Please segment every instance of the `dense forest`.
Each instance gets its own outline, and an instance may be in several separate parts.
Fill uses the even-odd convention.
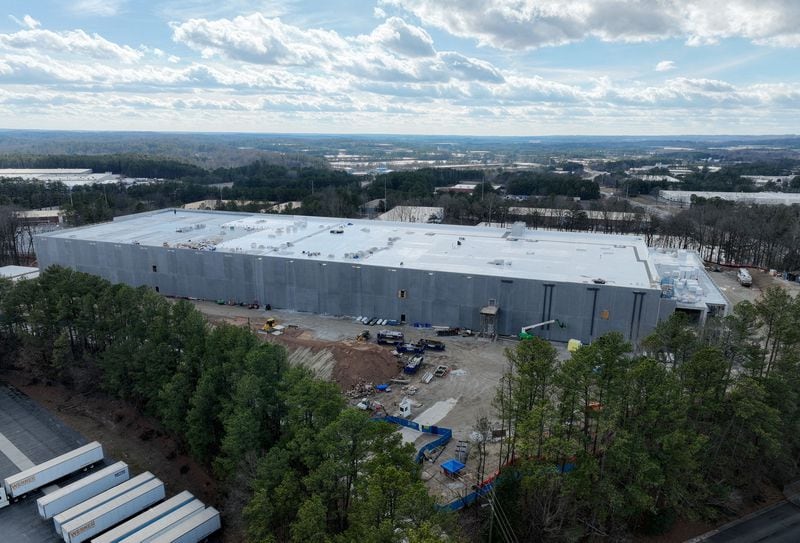
[[[411,446],[401,444],[400,437],[389,424],[369,420],[365,413],[347,407],[336,385],[317,380],[306,369],[288,366],[285,349],[262,341],[248,330],[227,325],[211,327],[188,301],[172,303],[148,289],[114,285],[96,277],[59,268],[49,268],[37,279],[15,283],[0,280],[0,375],[14,365],[32,379],[61,384],[80,391],[106,394],[128,401],[144,413],[157,418],[194,458],[205,464],[228,487],[223,506],[227,528],[250,542],[279,541],[439,542],[446,520],[438,516],[420,478]]]
[[[580,176],[572,174],[560,174],[552,172],[504,172],[497,177],[497,181],[505,185],[507,194],[531,196],[552,196],[557,195],[580,198],[582,200],[595,200],[600,198],[599,186],[596,182],[582,179]]]
[[[660,325],[638,353],[617,334],[609,334],[575,352],[569,360],[559,361],[554,348],[542,339],[525,340],[506,352],[509,363],[495,402],[508,438],[501,459],[506,464],[494,493],[494,516],[485,511],[484,532],[494,534],[492,540],[544,541],[627,540],[631,535],[664,533],[677,518],[715,520],[734,515],[744,504],[764,501],[765,488],[779,486],[798,476],[800,441],[800,298],[793,299],[781,289],[770,289],[757,304],[741,303],[730,317],[711,321],[706,328],[695,328],[679,313]]]

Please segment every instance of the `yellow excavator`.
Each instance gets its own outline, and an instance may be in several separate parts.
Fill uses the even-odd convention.
[[[278,324],[277,319],[273,317],[268,317],[264,325],[262,326],[261,330],[266,332],[270,332],[274,330],[276,325]]]

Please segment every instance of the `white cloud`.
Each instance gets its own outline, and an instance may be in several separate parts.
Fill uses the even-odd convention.
[[[387,18],[387,13],[380,7],[375,6],[373,10],[373,16],[378,19],[383,19]]]
[[[633,42],[658,40],[676,37],[685,38],[688,45],[707,45],[728,38],[745,38],[758,44],[787,47],[800,46],[800,3],[795,0],[681,0],[659,1],[627,0],[496,0],[489,2],[478,0],[380,0],[382,4],[400,7],[415,15],[425,24],[441,28],[454,35],[477,40],[480,44],[505,49],[525,49],[565,44],[593,37],[607,41]]]
[[[660,72],[664,72],[674,70],[676,66],[675,62],[670,60],[665,60],[657,63],[656,68],[655,66],[655,71]]]
[[[436,54],[431,36],[423,29],[409,24],[399,17],[391,17],[374,29],[370,35],[361,38],[362,41],[375,44],[401,56],[410,57],[432,57]]]
[[[183,23],[172,23],[173,40],[201,53],[204,58],[220,57],[253,64],[288,67],[301,66],[338,77],[348,74],[360,79],[379,81],[440,83],[452,79],[463,79],[496,82],[503,80],[501,72],[490,63],[453,52],[440,52],[435,49],[431,36],[422,28],[409,24],[401,18],[391,17],[368,34],[349,37],[340,36],[337,32],[317,29],[305,29],[285,23],[276,18],[268,19],[259,13],[230,19],[192,19]]]
[[[309,65],[327,61],[339,51],[348,47],[336,32],[316,29],[303,30],[295,26],[285,24],[278,18],[266,18],[260,12],[245,16],[239,16],[232,19],[191,19],[182,23],[172,23],[173,40],[200,52],[206,57],[217,55],[229,58],[253,63],[275,65]]]
[[[99,59],[112,59],[127,63],[135,62],[142,57],[142,53],[128,46],[115,44],[96,34],[89,34],[82,30],[77,30],[58,32],[42,29],[30,29],[8,34],[0,34],[0,47],[7,49],[23,49],[54,52],[59,54],[70,53],[88,56]]]
[[[117,15],[122,9],[128,0],[72,0],[70,3],[70,9],[75,13],[84,16],[89,15],[105,17],[111,17]]]
[[[38,20],[37,20],[30,16],[31,15],[26,14],[23,18],[23,21],[25,25],[26,26],[30,29],[35,29],[42,25],[41,24]]]
[[[30,16],[31,15],[25,14],[22,20],[19,19],[13,15],[8,15],[9,19],[19,26],[23,28],[34,29],[38,28],[41,24],[39,21]]]

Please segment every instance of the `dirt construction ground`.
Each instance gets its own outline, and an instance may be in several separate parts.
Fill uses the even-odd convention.
[[[193,302],[213,322],[225,322],[260,329],[268,316],[276,318],[279,324],[287,326],[282,335],[262,334],[263,339],[285,345],[290,351],[290,361],[311,367],[319,376],[338,382],[353,404],[366,397],[381,404],[388,415],[399,414],[399,402],[408,397],[413,405],[410,418],[424,424],[451,428],[454,437],[434,463],[425,463],[424,476],[432,492],[441,503],[454,499],[478,479],[476,454],[470,454],[467,461],[466,476],[457,482],[441,475],[440,464],[454,457],[458,441],[469,441],[478,417],[486,416],[493,425],[497,422],[492,403],[499,380],[506,368],[505,349],[517,345],[515,340],[490,340],[486,338],[457,336],[438,338],[433,330],[401,326],[393,327],[367,326],[348,318],[275,310],[269,312],[206,302]],[[374,338],[382,327],[402,331],[407,342],[415,342],[422,338],[439,339],[446,344],[444,352],[425,351],[424,364],[415,375],[403,375],[400,361],[405,359],[392,354],[393,347],[377,345]],[[404,429],[404,440],[415,444],[417,448],[432,440],[431,436]],[[497,470],[497,444],[490,444],[485,475]],[[434,370],[439,365],[447,365],[450,372],[443,378],[434,377],[427,384],[422,381],[425,374]],[[372,337],[368,343],[357,343],[354,338],[365,329],[370,331]],[[390,392],[375,392],[377,384],[390,384]],[[567,357],[565,345],[555,344],[561,357]]]
[[[752,302],[756,301],[769,287],[777,286],[786,290],[795,297],[800,291],[800,283],[787,281],[779,277],[775,277],[766,272],[756,269],[749,269],[753,282],[752,287],[745,287],[739,284],[737,277],[738,268],[722,267],[720,272],[709,272],[709,276],[733,306],[745,300]]]

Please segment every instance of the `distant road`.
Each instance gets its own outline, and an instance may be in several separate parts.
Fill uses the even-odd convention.
[[[787,501],[784,501],[763,511],[748,519],[731,525],[708,537],[703,536],[690,540],[694,542],[727,543],[795,543],[800,541],[800,508]]]

